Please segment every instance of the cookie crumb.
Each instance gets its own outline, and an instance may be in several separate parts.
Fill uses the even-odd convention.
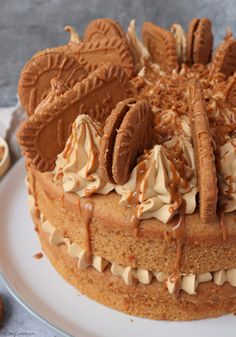
[[[40,251],[38,254],[37,252],[34,256],[35,259],[40,259],[44,256],[43,255]]]

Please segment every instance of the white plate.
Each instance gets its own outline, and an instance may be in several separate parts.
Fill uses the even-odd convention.
[[[232,315],[221,318],[190,322],[163,322],[137,318],[117,312],[94,302],[81,295],[61,278],[53,268],[45,257],[38,260],[32,256],[41,250],[27,206],[27,193],[24,184],[25,171],[23,160],[20,160],[7,175],[0,185],[0,267],[3,279],[14,297],[29,311],[37,317],[67,336],[92,337],[118,337],[122,336],[129,337],[179,336],[183,337],[208,336],[220,337],[224,336],[231,337],[235,336],[236,320]]]

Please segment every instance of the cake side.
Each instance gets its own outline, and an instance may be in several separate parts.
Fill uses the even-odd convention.
[[[93,216],[90,226],[92,249],[95,254],[122,265],[151,270],[159,270],[169,273],[172,271],[174,262],[176,257],[176,247],[175,242],[169,242],[164,239],[166,231],[172,227],[170,223],[165,226],[153,219],[145,220],[145,225],[141,227],[138,239],[129,227],[129,212],[118,205],[116,193],[112,193],[105,199],[98,195],[91,196],[90,199],[94,201],[94,206]],[[181,264],[181,273],[198,273],[221,270],[229,268],[234,268],[236,265],[236,245],[235,241],[236,233],[236,229],[234,225],[235,214],[228,214],[227,216],[229,223],[230,240],[222,241],[222,236],[219,229],[219,225],[206,224],[201,222],[198,212],[188,217],[187,224],[188,241],[183,248],[183,252]],[[81,200],[77,195],[64,193],[60,185],[54,183],[51,176],[47,174],[38,172],[34,168],[30,167],[28,176],[35,175],[35,187],[33,191],[36,197],[38,206],[40,210],[53,226],[57,228],[70,239],[85,248],[85,238],[83,218],[81,215],[81,208],[86,201],[85,199]]]
[[[159,320],[190,320],[201,319],[207,317],[217,317],[226,314],[236,312],[236,289],[227,283],[219,287],[212,282],[205,283],[198,286],[197,296],[192,296],[184,292],[181,293],[178,300],[166,291],[162,283],[158,283],[155,279],[149,286],[140,283],[136,285],[130,286],[126,285],[122,280],[112,274],[107,268],[102,274],[90,267],[85,270],[78,269],[76,260],[70,257],[66,253],[66,249],[63,245],[59,246],[52,246],[48,240],[48,234],[44,233],[37,219],[33,218],[38,229],[38,233],[43,250],[53,265],[64,279],[78,289],[81,293],[98,302],[105,305],[128,314]]]

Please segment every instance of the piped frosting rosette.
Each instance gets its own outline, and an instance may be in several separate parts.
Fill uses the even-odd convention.
[[[81,197],[88,196],[93,193],[108,194],[114,187],[113,185],[105,181],[99,170],[99,163],[98,159],[101,134],[100,125],[94,121],[87,115],[82,114],[76,119],[72,127],[72,132],[66,144],[64,151],[58,155],[54,172],[56,181],[61,179],[64,192],[75,192]]]
[[[137,166],[133,170],[128,182],[122,186],[116,186],[116,192],[121,195],[120,204],[129,207],[132,193],[139,193],[138,199],[139,201],[137,216],[141,219],[156,218],[162,222],[166,223],[177,213],[181,203],[176,202],[175,197],[177,195],[179,200],[186,200],[186,214],[190,214],[194,212],[196,205],[196,198],[197,189],[193,148],[190,142],[185,137],[175,138],[165,143],[165,146],[155,144],[154,148],[139,158]],[[173,148],[176,152],[177,147],[181,156],[175,161],[170,158],[170,153]],[[138,183],[139,177],[139,166],[145,166],[145,173],[142,177],[142,181]],[[175,195],[171,192],[171,184],[175,184]],[[139,185],[139,191],[137,191],[137,185]]]

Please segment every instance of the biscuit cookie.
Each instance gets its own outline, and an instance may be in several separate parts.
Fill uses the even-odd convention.
[[[136,99],[130,98],[118,103],[116,107],[111,114],[107,119],[104,129],[104,134],[101,140],[100,147],[100,157],[99,159],[102,172],[106,180],[114,183],[112,171],[112,167],[113,151],[116,138],[117,132],[128,109],[130,104],[136,103]]]
[[[50,83],[51,84],[51,88],[48,94],[45,99],[42,100],[36,108],[34,112],[34,114],[42,113],[49,103],[53,102],[53,101],[57,95],[58,97],[64,94],[69,88],[62,80],[55,78],[53,78]]]
[[[235,40],[231,38],[226,40],[225,40],[219,47],[216,52],[212,65],[211,75],[214,76],[214,74],[221,72],[225,75],[226,79],[233,74],[236,70],[236,40]]]
[[[108,181],[122,185],[128,180],[139,155],[143,153],[144,149],[149,148],[152,136],[152,110],[150,105],[146,99],[137,101],[131,98],[119,103],[108,118],[104,130],[104,134],[101,141],[100,154],[100,165],[105,177]]]
[[[126,72],[129,77],[132,77],[134,70],[134,66],[131,52],[128,45],[125,40],[120,38],[116,36],[112,36],[114,37],[105,38],[88,42],[81,43],[79,49],[78,62],[89,72],[93,71],[99,66],[106,63],[118,64],[122,66]]]
[[[68,87],[73,87],[76,82],[80,81],[87,76],[87,72],[74,58],[59,52],[50,51],[40,53],[32,58],[23,68],[20,75],[18,87],[18,92],[21,103],[28,115],[32,115],[40,102],[46,97],[50,90],[51,85],[50,84],[51,79],[55,78],[63,80]]]
[[[204,18],[200,19],[195,18],[190,22],[187,37],[187,60],[188,64],[200,63],[205,64],[209,63],[211,59],[213,43],[213,37],[211,29],[211,22],[208,18]]]
[[[125,71],[118,65],[106,65],[99,68],[82,81],[76,84],[73,88],[68,90],[62,95],[54,97],[53,101],[43,106],[42,111],[38,111],[38,113],[31,116],[21,125],[18,135],[19,142],[25,155],[40,172],[53,170],[58,153],[61,153],[70,134],[71,126],[78,115],[86,113],[99,122],[104,123],[107,117],[118,102],[129,96],[132,91],[130,91],[131,86],[127,78]]]
[[[187,62],[190,66],[192,64],[193,48],[194,36],[194,32],[196,31],[199,21],[199,19],[197,18],[193,18],[190,22],[188,28],[187,35],[186,33],[187,43],[186,56]]]
[[[93,21],[89,23],[89,24],[86,28],[84,35],[84,41],[92,41],[104,38],[119,37],[117,38],[125,39],[125,34],[122,28],[119,23],[114,20],[106,18],[101,18]]]
[[[215,161],[214,153],[213,152],[212,139],[210,135],[209,124],[205,103],[203,90],[199,81],[194,79],[189,82],[189,109],[190,119],[195,156],[197,172],[198,186],[200,198],[200,216],[203,222],[211,222],[215,221],[217,200],[218,196],[217,181]]]
[[[142,34],[144,42],[150,53],[152,57],[153,61],[159,64],[162,70],[168,73],[172,72],[173,69],[178,69],[178,59],[175,40],[172,33],[158,26],[157,26],[150,22],[145,22],[142,27]]]

